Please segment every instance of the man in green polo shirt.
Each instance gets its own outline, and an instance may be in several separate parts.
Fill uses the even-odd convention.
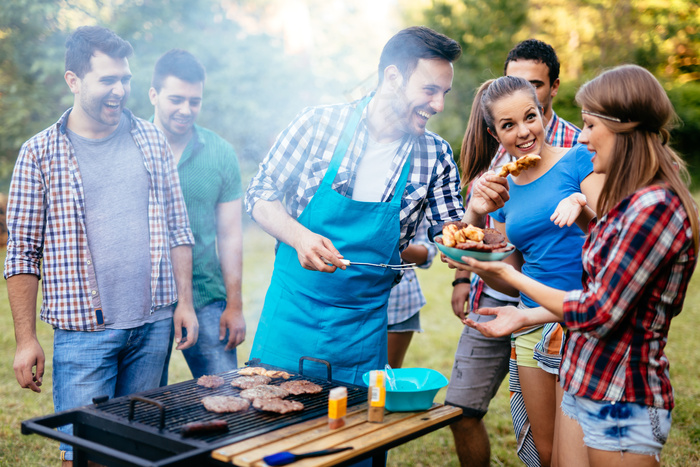
[[[161,56],[155,66],[149,97],[155,109],[153,122],[165,135],[173,151],[195,241],[193,252],[193,300],[200,326],[198,342],[183,353],[194,378],[228,371],[237,367],[236,347],[245,340],[246,327],[242,311],[241,287],[242,265],[241,201],[243,195],[238,161],[232,146],[214,132],[195,125],[196,118],[201,108],[205,74],[205,69],[191,53],[174,48]],[[167,384],[169,357],[163,370],[162,386]]]

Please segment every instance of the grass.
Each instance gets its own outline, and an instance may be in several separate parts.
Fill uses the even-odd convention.
[[[21,389],[16,382],[12,368],[15,347],[12,320],[4,287],[0,287],[0,328],[6,331],[0,335],[0,354],[2,361],[0,368],[0,466],[59,466],[57,442],[36,435],[24,436],[20,433],[20,421],[54,412],[51,397],[51,365],[52,329],[44,323],[38,323],[38,336],[46,354],[47,365],[42,394],[37,394]],[[673,412],[673,425],[670,438],[662,454],[662,465],[677,467],[700,465],[700,381],[697,363],[700,356],[700,274],[696,274],[691,283],[684,311],[673,321],[667,351],[670,360],[677,405]],[[452,272],[438,260],[429,270],[418,270],[419,279],[429,302],[421,314],[424,333],[415,335],[405,361],[406,367],[417,366],[433,368],[450,377],[453,357],[462,327],[451,311],[450,302]],[[248,325],[247,340],[239,348],[239,364],[247,360],[273,265],[273,240],[252,224],[245,229],[244,290],[244,308]],[[444,428],[390,451],[388,466],[458,466],[450,429]],[[492,445],[492,466],[522,466],[516,455],[508,403],[507,382],[504,382],[485,419]],[[190,379],[191,375],[180,353],[174,352],[170,370],[171,383]],[[444,402],[444,389],[437,396],[436,401]]]

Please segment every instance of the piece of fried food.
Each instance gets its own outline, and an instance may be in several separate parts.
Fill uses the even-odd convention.
[[[515,161],[504,164],[498,174],[501,177],[507,177],[509,174],[513,176],[517,176],[522,172],[520,171],[526,170],[536,165],[541,159],[540,155],[526,155],[520,158]]]
[[[501,252],[508,251],[514,248],[513,246],[508,244],[504,235],[497,230],[492,228],[478,229],[481,230],[481,241],[475,241],[468,239],[457,243],[452,247],[457,249],[486,252]]]
[[[446,246],[453,247],[459,243],[470,241],[479,242],[483,240],[484,235],[483,230],[470,224],[458,221],[445,224],[443,227],[443,232],[442,243]]]

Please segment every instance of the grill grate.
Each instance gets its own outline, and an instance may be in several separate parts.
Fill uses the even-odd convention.
[[[165,410],[165,420],[162,435],[180,438],[179,430],[183,424],[221,419],[227,420],[229,431],[221,433],[205,433],[188,439],[200,441],[209,445],[213,448],[229,443],[255,436],[293,424],[327,414],[329,389],[340,386],[346,387],[348,391],[348,407],[366,402],[367,388],[344,383],[339,383],[304,375],[294,374],[286,381],[306,379],[319,385],[324,389],[318,394],[291,395],[285,399],[301,401],[305,407],[303,411],[284,414],[278,414],[259,411],[251,407],[246,412],[228,413],[218,413],[208,412],[200,402],[203,397],[211,395],[239,395],[241,389],[231,386],[231,380],[238,376],[238,369],[218,375],[224,378],[226,384],[216,389],[205,388],[196,384],[196,379],[140,393],[140,396],[162,403]],[[89,408],[107,415],[111,418],[128,423],[130,396],[112,399]],[[133,422],[157,429],[160,425],[160,410],[156,406],[136,401]],[[284,380],[274,379],[271,384],[277,385]]]

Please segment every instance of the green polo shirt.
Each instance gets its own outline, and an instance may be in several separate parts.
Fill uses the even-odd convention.
[[[195,244],[193,248],[193,302],[196,310],[216,301],[226,300],[226,292],[216,246],[216,232],[217,228],[216,209],[218,204],[233,201],[240,198],[243,194],[238,160],[232,145],[212,131],[195,125],[194,134],[184,151],[178,163],[178,172],[192,231],[195,238]]]

